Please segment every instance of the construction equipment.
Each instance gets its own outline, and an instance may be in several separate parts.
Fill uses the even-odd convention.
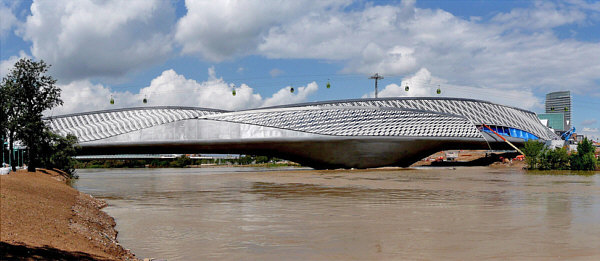
[[[571,137],[574,132],[575,134],[576,128],[573,126],[570,130],[562,134],[561,137],[562,138],[566,141],[568,141]]]
[[[525,155],[524,153],[513,144],[507,140],[491,128],[488,126],[484,124],[481,124],[485,127],[491,131],[512,147],[521,154],[524,155]]]

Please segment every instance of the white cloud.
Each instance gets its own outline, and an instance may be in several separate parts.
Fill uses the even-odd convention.
[[[31,57],[21,50],[18,56],[12,56],[5,60],[0,61],[0,79],[6,76],[10,71],[13,67],[15,63],[19,60],[23,58],[31,58]]]
[[[530,110],[542,107],[542,102],[535,96],[531,90],[525,88],[518,90],[508,90],[486,87],[478,87],[457,85],[449,84],[447,80],[435,77],[425,68],[421,68],[417,73],[402,80],[400,85],[393,83],[386,86],[378,93],[378,97],[456,97],[477,99]],[[374,97],[374,91],[363,96],[364,97]],[[442,92],[437,94],[438,87]],[[404,89],[408,86],[408,92]]]
[[[394,74],[403,74],[413,72],[418,66],[414,53],[414,49],[409,47],[401,46],[394,46],[387,50],[383,50],[374,43],[369,43],[362,52],[362,57],[355,62],[348,65],[344,71],[351,72],[357,72],[365,74],[369,74],[373,72],[379,72],[385,74],[389,73]]]
[[[545,29],[575,23],[581,23],[585,21],[586,17],[584,12],[574,6],[567,6],[563,5],[559,7],[557,4],[547,1],[536,1],[533,8],[517,8],[512,10],[508,13],[501,13],[495,16],[492,20],[506,27],[526,29]]]
[[[75,81],[65,85],[58,85],[62,90],[62,97],[64,105],[51,111],[46,112],[47,115],[57,115],[69,113],[115,108],[143,106],[189,106],[231,110],[235,110],[285,104],[303,102],[319,88],[315,82],[296,88],[295,92],[291,94],[289,86],[283,88],[267,99],[263,99],[260,94],[255,93],[253,89],[245,84],[238,86],[226,82],[217,76],[214,68],[209,68],[209,78],[203,82],[198,82],[192,79],[188,79],[172,70],[167,70],[152,80],[149,86],[141,89],[136,93],[115,91],[100,84],[93,84],[87,80]],[[111,96],[115,99],[115,104],[109,104]],[[147,104],[141,103],[144,98],[149,99]],[[235,97],[232,93],[235,88]]]
[[[61,88],[61,98],[64,102],[62,106],[58,107],[46,112],[46,116],[52,116],[64,114],[90,111],[106,109],[119,108],[140,105],[135,103],[136,101],[134,95],[128,92],[114,92],[109,88],[100,84],[93,84],[88,80],[79,80],[77,81],[73,81],[68,84],[58,84],[57,87]],[[112,94],[116,104],[112,105],[109,102]]]
[[[19,22],[15,15],[13,13],[11,8],[5,5],[4,1],[0,1],[0,38],[2,38],[6,37],[11,30],[15,27],[18,26]]]
[[[399,21],[413,17],[413,7],[409,5],[404,5],[400,7],[382,6],[368,6],[363,10],[345,12],[341,9],[315,10],[299,19],[270,28],[269,32],[258,47],[259,52],[271,58],[308,58],[337,60],[360,59],[382,59],[385,53],[395,53],[390,49],[403,43],[399,39],[407,40],[404,36],[396,35]]]
[[[159,76],[151,81],[151,85],[140,90],[140,101],[143,95],[147,95],[149,101],[149,105],[173,105],[192,106],[232,110],[240,109],[259,106],[262,102],[262,97],[258,94],[254,93],[253,89],[243,83],[239,88],[227,83],[221,78],[217,78],[214,68],[209,68],[209,80],[200,83],[192,79],[188,79],[172,70],[165,71]],[[235,87],[236,96],[231,95]]]
[[[600,2],[595,2],[593,1],[589,2],[582,0],[567,0],[567,2],[576,6],[584,10],[589,10],[593,11],[600,12]]]
[[[240,55],[245,55],[253,53],[257,45],[261,41],[263,36],[271,27],[284,22],[294,20],[298,17],[314,10],[319,10],[329,8],[333,6],[343,6],[350,1],[344,0],[323,1],[319,0],[311,1],[298,0],[292,1],[234,1],[186,0],[187,14],[178,21],[175,39],[182,45],[184,54],[198,54],[204,58],[213,61],[220,61]]]
[[[552,29],[565,24],[584,23],[588,19],[585,13],[575,6],[568,6],[539,3],[528,9],[516,9],[512,12],[499,14],[493,20],[483,21],[477,19],[466,20],[445,11],[417,8],[409,2],[398,6],[367,6],[363,9],[349,12],[334,9],[315,11],[298,19],[272,27],[258,47],[258,52],[270,58],[308,58],[338,61],[345,65],[343,72],[367,74],[378,72],[384,75],[409,75],[424,67],[436,75],[458,85],[485,86],[512,91],[527,88],[543,91],[563,89],[566,85],[576,93],[588,92],[592,88],[592,95],[600,93],[594,81],[600,80],[600,62],[600,43],[558,38]],[[522,18],[515,23],[511,16]]]
[[[262,106],[263,107],[279,105],[302,102],[306,100],[308,96],[314,93],[318,90],[318,86],[315,82],[311,82],[306,86],[298,87],[294,89],[294,93],[291,92],[291,85],[281,89],[271,97],[265,100]]]
[[[165,59],[172,51],[172,38],[170,31],[175,22],[174,10],[169,1],[152,0],[144,1],[124,1],[116,0],[102,1],[81,0],[77,1],[34,1],[31,6],[31,14],[27,19],[20,33],[25,40],[32,42],[31,51],[32,55],[53,65],[51,71],[61,82],[92,77],[120,77],[132,71]]]
[[[535,2],[528,8],[520,8],[485,19],[480,17],[462,18],[440,9],[424,9],[416,7],[414,1],[386,2],[382,5],[350,0],[254,1],[234,1],[186,0],[187,14],[175,23],[173,8],[168,1],[118,1],[96,2],[91,0],[34,2],[31,7],[32,12],[21,34],[33,44],[31,52],[34,57],[45,60],[52,65],[58,79],[64,81],[100,76],[119,77],[172,55],[172,40],[180,46],[182,54],[194,54],[211,61],[221,61],[247,55],[259,55],[275,59],[319,59],[342,64],[344,73],[371,74],[377,72],[386,76],[413,75],[424,67],[432,74],[456,86],[471,86],[473,93],[483,96],[500,93],[513,94],[554,91],[567,87],[577,94],[600,96],[600,89],[596,86],[600,78],[600,43],[558,38],[554,30],[557,26],[586,24],[591,20],[591,12],[597,12],[599,4],[576,0],[561,3]],[[537,106],[534,99],[527,106]]]
[[[596,124],[598,122],[597,119],[587,119],[589,120],[585,120],[581,122],[581,125],[588,126],[590,126]]]
[[[578,130],[577,133],[580,134],[584,135],[591,139],[596,141],[600,141],[600,129],[596,128],[591,128],[585,127],[581,130]]]
[[[284,73],[282,70],[275,68],[271,70],[270,69],[269,73],[271,76],[272,77],[276,77]]]

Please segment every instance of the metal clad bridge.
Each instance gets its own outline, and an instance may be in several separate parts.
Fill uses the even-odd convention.
[[[481,128],[482,123],[488,125],[513,143],[521,143],[528,139],[557,139],[557,135],[541,124],[534,112],[478,100],[450,98],[379,98],[316,102],[238,111],[228,111],[191,107],[142,107],[79,113],[46,118],[53,130],[64,135],[71,133],[78,137],[84,155],[183,153],[211,153],[268,155],[286,159],[317,168],[362,168],[386,166],[407,166],[437,151],[452,149],[507,149],[507,145],[495,135]]]

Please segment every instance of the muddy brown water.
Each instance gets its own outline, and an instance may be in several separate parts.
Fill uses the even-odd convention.
[[[148,257],[171,260],[438,260],[479,260],[483,259],[512,260],[600,260],[600,172],[590,175],[573,175],[569,173],[543,172],[528,173],[518,169],[500,169],[481,167],[438,168],[320,171],[308,170],[235,168],[167,169],[119,169],[79,170],[80,179],[72,185],[82,191],[106,200],[110,205],[104,210],[116,219],[119,242],[142,258]]]

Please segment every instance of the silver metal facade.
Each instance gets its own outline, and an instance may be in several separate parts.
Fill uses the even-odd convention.
[[[446,149],[505,148],[504,143],[497,138],[476,128],[482,124],[515,128],[531,133],[543,139],[552,139],[557,137],[541,124],[534,113],[514,108],[477,100],[426,98],[381,98],[308,103],[238,111],[230,111],[185,107],[146,107],[82,113],[46,118],[51,128],[62,134],[70,133],[77,136],[85,154],[164,153],[234,153],[270,155],[292,160],[318,168],[354,167],[361,168],[395,165],[406,166],[434,152]],[[524,139],[509,137],[511,141],[519,143]]]
[[[313,107],[229,113],[213,115],[205,118],[214,120],[225,121],[286,129],[317,134],[339,136],[392,136],[425,137],[455,137],[482,138],[481,134],[471,121],[463,117],[422,111],[393,109],[389,108],[365,107],[337,107],[330,106],[322,108]]]
[[[380,98],[378,99],[365,99],[334,101],[300,104],[291,106],[350,106],[385,107],[420,110],[463,116],[467,118],[477,125],[483,124],[510,127],[526,131],[531,133],[542,139],[550,140],[558,138],[554,133],[542,124],[535,113],[528,111],[512,107],[500,105],[484,101],[467,99],[449,98]]]
[[[70,133],[78,137],[79,142],[85,142],[105,139],[111,137],[172,122],[195,118],[201,116],[224,112],[219,110],[199,108],[173,107],[146,107],[144,108],[135,108],[116,110],[112,110],[84,113],[73,114],[48,118],[50,126],[53,130],[63,135]]]

